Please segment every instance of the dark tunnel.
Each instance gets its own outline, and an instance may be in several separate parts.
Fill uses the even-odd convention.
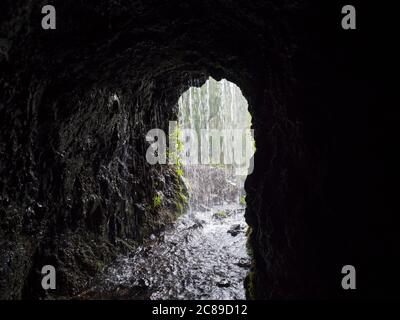
[[[349,33],[340,28],[340,6],[311,0],[297,1],[193,1],[78,1],[56,0],[51,2],[57,9],[57,30],[42,30],[40,23],[44,1],[2,0],[0,6],[0,187],[0,299],[38,298],[70,298],[85,290],[88,281],[120,254],[124,254],[174,220],[173,208],[180,208],[180,181],[169,167],[148,165],[145,160],[147,131],[154,127],[167,128],[169,121],[177,118],[179,96],[192,85],[201,86],[210,76],[217,80],[226,79],[238,85],[248,102],[257,144],[253,172],[246,180],[246,221],[251,231],[248,241],[253,253],[251,269],[245,282],[247,299],[339,298],[343,299],[398,296],[398,232],[390,195],[383,177],[390,168],[377,153],[384,153],[382,142],[391,140],[382,129],[395,120],[380,109],[384,103],[382,74],[385,62],[379,58],[383,45],[379,30],[360,19],[361,28]],[[48,294],[40,287],[41,269],[47,263],[57,268],[57,290]],[[351,264],[357,268],[357,290],[343,290],[340,284],[342,266]],[[166,209],[154,212],[146,208],[156,190],[167,198]],[[359,12],[368,13],[372,9],[365,4]],[[380,60],[382,65],[371,63]]]

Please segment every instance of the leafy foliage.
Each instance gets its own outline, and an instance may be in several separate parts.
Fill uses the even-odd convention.
[[[159,195],[155,195],[152,200],[153,204],[153,208],[159,208],[161,205],[161,197]]]

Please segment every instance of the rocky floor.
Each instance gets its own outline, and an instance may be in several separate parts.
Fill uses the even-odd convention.
[[[244,208],[233,204],[214,207],[209,211],[188,213],[179,218],[173,226],[158,237],[153,236],[151,241],[128,256],[122,257],[106,269],[93,283],[90,289],[80,294],[77,298],[88,299],[245,299],[245,292],[243,282],[250,266],[250,260],[246,250],[246,233],[247,226],[244,220]]]

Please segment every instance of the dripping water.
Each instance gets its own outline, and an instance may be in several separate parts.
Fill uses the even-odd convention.
[[[246,235],[247,227],[244,217],[245,207],[244,198],[245,194],[244,187],[245,176],[237,176],[232,166],[220,164],[203,164],[191,165],[187,164],[182,166],[183,172],[183,179],[189,191],[189,200],[187,212],[180,216],[174,225],[157,236],[152,235],[151,240],[140,246],[129,255],[120,258],[99,277],[89,291],[85,292],[86,297],[93,298],[153,299],[245,299],[244,279],[250,268],[250,259],[246,250]],[[237,86],[225,80],[216,81],[210,77],[202,87],[190,87],[178,100],[179,111],[178,116],[179,128],[205,129],[250,128],[251,120],[246,100]]]

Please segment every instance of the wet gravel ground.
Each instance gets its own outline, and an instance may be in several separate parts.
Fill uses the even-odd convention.
[[[245,248],[247,226],[244,219],[244,207],[234,204],[213,207],[210,211],[187,213],[178,219],[172,227],[156,237],[152,235],[152,241],[138,248],[128,256],[121,257],[104,271],[93,283],[89,290],[81,294],[78,298],[91,299],[159,299],[245,299],[245,292],[243,283],[250,266],[250,260]]]

